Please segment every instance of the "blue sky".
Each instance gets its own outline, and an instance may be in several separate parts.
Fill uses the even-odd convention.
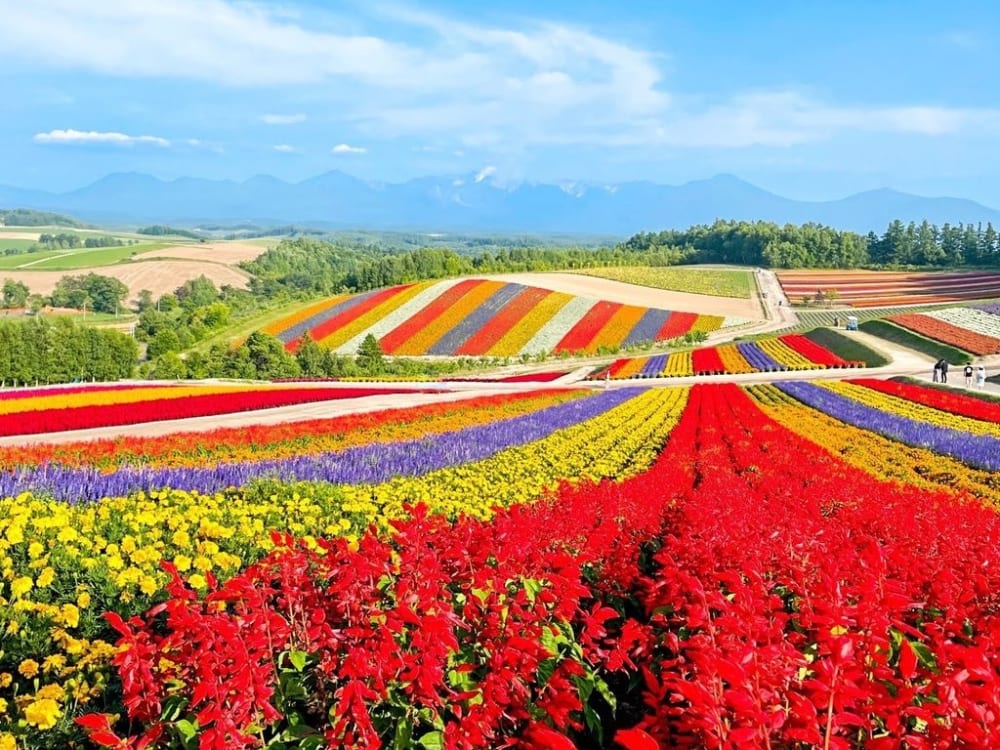
[[[534,2],[362,2],[195,0],[0,0],[0,184],[64,191],[117,171],[241,180],[260,173],[297,181],[335,168],[371,180],[395,182],[428,175],[489,174],[494,181],[585,182],[599,184],[644,180],[674,184],[728,172],[790,197],[823,200],[885,185],[925,195],[956,195],[1000,207],[1000,7],[990,2],[759,2],[672,0],[615,4],[593,0]]]

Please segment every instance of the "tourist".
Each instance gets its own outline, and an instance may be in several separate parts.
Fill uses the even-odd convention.
[[[946,360],[942,359],[941,362],[941,383],[947,383],[948,381],[947,376],[948,372],[949,364]]]
[[[941,382],[941,368],[942,360],[939,359],[934,365],[933,370],[933,382],[937,383]]]
[[[964,370],[965,383],[966,387],[970,387],[973,382],[974,369],[971,362],[965,365]]]
[[[985,385],[986,377],[985,367],[983,365],[979,365],[976,371],[975,377],[976,383],[976,387],[980,389],[984,389]]]

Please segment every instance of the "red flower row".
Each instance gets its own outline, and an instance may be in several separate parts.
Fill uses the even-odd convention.
[[[38,410],[25,413],[0,415],[0,436],[37,434],[208,416],[249,411],[308,403],[414,391],[402,389],[326,388],[276,389],[197,395],[174,399],[155,399],[129,404],[125,407],[119,404]]]
[[[941,342],[978,355],[984,355],[1000,353],[1000,339],[986,336],[926,315],[918,314],[901,314],[888,318],[888,320],[910,330]]]
[[[853,379],[847,382],[859,385],[946,412],[988,422],[1000,423],[1000,402],[989,402],[957,393],[948,392],[914,384],[892,381],[869,379]]]

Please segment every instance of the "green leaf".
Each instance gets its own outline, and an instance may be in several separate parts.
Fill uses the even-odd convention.
[[[308,654],[305,652],[297,650],[292,650],[289,654],[289,661],[296,670],[300,672],[304,670],[308,659]]]
[[[937,671],[937,665],[935,657],[932,651],[923,643],[916,641],[909,641],[909,644],[915,653],[920,664],[924,667],[933,671]]]
[[[192,742],[196,737],[198,733],[198,723],[186,719],[182,719],[175,722],[174,726],[180,736],[185,747],[191,746]]]
[[[444,745],[443,740],[443,733],[439,731],[432,731],[421,736],[418,740],[418,744],[427,750],[443,750]]]
[[[397,722],[393,746],[397,750],[406,750],[410,747],[410,743],[412,738],[412,725],[409,721],[403,720]]]

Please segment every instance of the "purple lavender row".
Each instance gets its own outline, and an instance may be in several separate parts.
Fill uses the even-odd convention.
[[[312,329],[337,315],[354,307],[382,290],[376,290],[352,296],[323,310],[304,320],[278,333],[276,337],[283,343],[288,343],[299,338]]]
[[[666,365],[667,359],[667,355],[662,354],[650,357],[641,370],[640,375],[644,377],[656,377],[662,372]]]
[[[938,426],[886,412],[863,404],[810,383],[801,381],[786,381],[775,383],[781,390],[805,404],[841,421],[856,427],[877,433],[910,446],[927,448],[937,453],[953,457],[971,466],[991,470],[1000,470],[1000,440],[991,437]]]
[[[434,355],[451,355],[494,317],[516,296],[527,288],[522,284],[509,283],[499,289],[469,315],[450,330],[438,341],[427,350],[427,354]]]
[[[737,343],[737,348],[740,353],[752,367],[759,371],[771,371],[786,370],[787,368],[783,366],[764,352],[753,342]]]
[[[542,439],[557,431],[596,417],[644,392],[639,388],[625,388],[605,392],[546,408],[533,413],[422,439],[353,447],[342,451],[284,459],[187,468],[126,467],[112,473],[102,473],[99,469],[63,467],[57,464],[18,468],[0,475],[0,497],[13,496],[25,491],[48,494],[59,500],[75,503],[92,501],[105,497],[122,497],[140,490],[146,491],[166,488],[207,493],[243,486],[256,479],[271,478],[286,482],[311,481],[345,484],[378,484],[396,477],[410,477],[461,464],[484,460],[502,450]]]
[[[978,305],[975,308],[988,313],[1000,316],[1000,303],[988,303],[990,304]]]
[[[671,314],[668,310],[650,308],[642,317],[629,333],[622,343],[626,345],[631,345],[654,341],[658,332],[662,329]]]

